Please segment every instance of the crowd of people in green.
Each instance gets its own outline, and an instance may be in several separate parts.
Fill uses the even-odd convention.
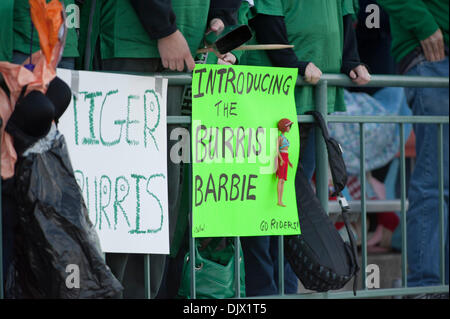
[[[359,6],[358,0],[106,0],[62,0],[69,16],[79,20],[78,28],[69,28],[63,58],[58,67],[79,70],[144,73],[192,71],[196,63],[210,63],[298,68],[301,77],[308,83],[316,84],[324,73],[341,73],[346,75],[357,85],[368,84],[371,79],[369,68],[360,57],[355,27]],[[392,52],[397,64],[403,66],[403,74],[448,76],[448,2],[437,0],[378,0],[378,4],[391,16]],[[416,209],[418,213],[409,213],[409,226],[425,230],[414,232],[434,239],[427,240],[423,237],[408,242],[411,247],[408,253],[412,285],[436,284],[436,278],[439,273],[438,252],[427,248],[431,244],[436,245],[437,209],[434,194],[433,177],[417,176],[414,199],[410,198],[410,211]],[[34,52],[39,50],[39,40],[30,18],[28,0],[2,0],[0,4],[0,60],[21,64]],[[274,295],[278,293],[278,240],[272,237],[242,237],[241,241],[245,260],[246,296]],[[220,33],[225,27],[239,24],[248,24],[254,36],[247,44],[291,44],[294,48],[269,51],[234,51],[224,54],[209,53],[207,57],[197,54],[197,50],[204,47],[204,35],[211,32]],[[182,250],[171,257],[164,255],[150,255],[151,298],[176,298],[180,278],[173,273],[180,273],[184,255]],[[124,287],[123,298],[140,298],[144,297],[144,256],[129,254],[106,254],[106,262]],[[168,160],[169,208],[170,221],[177,221],[182,193],[182,166]],[[311,125],[304,124],[300,129],[301,150],[300,161],[310,179],[314,171],[314,132]],[[418,126],[418,164],[422,171],[428,171],[427,164],[419,165],[420,160],[433,159],[438,148],[427,139],[435,132]],[[297,114],[301,115],[315,108],[314,87],[296,87],[295,96]],[[344,89],[328,86],[327,113],[345,112]],[[184,86],[169,86],[166,115],[181,115],[181,101],[184,91]],[[416,95],[425,93],[431,105],[441,92],[410,89],[408,96],[410,105],[425,103]],[[286,261],[285,266],[285,293],[298,292],[298,280]],[[417,106],[417,115],[448,115],[448,90],[445,105],[427,113],[427,107]],[[448,130],[445,131],[445,157],[448,165]],[[446,201],[446,215],[448,204],[448,171],[445,176]],[[170,239],[175,238],[176,222],[170,225]],[[171,124],[167,127],[168,135],[178,126]],[[446,251],[448,285],[448,235]],[[428,202],[425,208],[416,207]],[[4,242],[6,252],[9,244]],[[429,193],[421,190],[430,189]]]

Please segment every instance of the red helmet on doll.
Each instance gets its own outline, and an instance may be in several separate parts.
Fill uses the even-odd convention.
[[[293,124],[293,122],[288,119],[284,118],[278,122],[278,129],[282,132],[286,132],[287,128]]]

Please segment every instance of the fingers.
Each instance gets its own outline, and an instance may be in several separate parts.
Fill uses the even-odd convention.
[[[185,68],[185,64],[188,70],[193,70],[195,66],[195,62],[191,54],[190,49],[183,35],[178,30],[170,35],[164,38],[158,40],[158,48],[163,66],[164,68],[169,69],[173,71],[177,71],[182,72]]]
[[[436,59],[435,55],[431,41],[423,41],[422,46],[426,60],[431,62],[435,62],[437,58]]]
[[[349,74],[350,77],[354,83],[360,85],[364,85],[370,82],[371,78],[371,76],[368,71],[366,67],[362,65],[359,65],[359,66],[352,70]]]
[[[442,35],[442,39],[438,39],[437,44],[438,42],[438,53],[439,53],[438,57],[439,61],[445,59],[445,45],[443,36]]]
[[[185,69],[185,64],[189,71],[192,71],[195,67],[195,62],[192,57],[192,56],[188,55],[183,59],[162,59],[162,63],[163,67],[172,71],[176,71],[183,72]]]
[[[307,83],[313,84],[317,84],[319,81],[322,75],[322,71],[313,64],[312,62],[308,64],[306,69],[304,78]]]
[[[236,57],[231,53],[227,53],[223,55],[221,56],[223,57],[219,57],[218,62],[218,64],[225,65],[232,65],[236,63]]]
[[[195,62],[191,54],[190,54],[185,58],[184,62],[185,62],[187,67],[189,71],[192,71],[195,67]],[[183,71],[182,69],[181,71]],[[183,66],[184,68],[184,65]]]
[[[214,33],[219,34],[224,30],[225,26],[222,20],[218,18],[214,18],[216,19],[211,20],[209,30],[205,33],[207,34],[211,32],[216,32]]]
[[[445,57],[444,41],[442,32],[439,28],[436,32],[426,39],[421,41],[421,45],[426,59],[431,62],[435,62],[443,60]]]
[[[162,64],[165,69],[168,69],[169,67],[169,60],[165,58],[161,57]]]

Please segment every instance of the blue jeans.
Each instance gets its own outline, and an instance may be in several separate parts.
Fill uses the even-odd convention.
[[[311,180],[313,176],[315,171],[316,160],[315,151],[316,153],[315,146],[315,129],[313,126],[308,133],[305,141],[301,142],[301,148],[300,153],[301,151],[300,159],[301,165],[302,163],[304,173],[308,180]]]
[[[279,293],[278,286],[278,273],[279,269],[278,264],[278,236],[262,236],[258,237],[240,237],[244,255],[246,292],[246,296],[250,297],[255,296],[261,296],[276,295]],[[285,258],[284,265],[284,282],[286,294],[293,294],[297,293],[298,284],[298,280],[295,274]]]
[[[438,130],[436,124],[415,124],[414,129],[416,136],[416,165],[410,181],[408,196],[409,202],[409,208],[407,214],[408,265],[409,269],[408,276],[408,285],[413,287],[420,286],[437,285],[441,284],[440,271],[440,244],[439,231],[438,152],[437,138]],[[406,88],[406,97],[414,115],[443,116],[449,116],[449,88]],[[449,136],[448,125],[444,125],[443,143],[444,163],[444,207],[445,281],[448,285],[448,254],[449,250],[448,217],[448,156]],[[448,57],[440,62],[424,62],[420,63],[407,72],[407,75],[424,76],[436,76],[449,77],[449,62]]]
[[[58,63],[58,68],[69,69],[75,69],[75,58],[62,58],[59,64]],[[13,56],[12,63],[17,64],[22,64],[28,57],[29,59],[29,54],[25,54],[21,52],[17,51],[14,51]]]

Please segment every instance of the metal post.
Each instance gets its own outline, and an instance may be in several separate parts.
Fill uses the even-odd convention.
[[[241,294],[240,285],[240,264],[241,260],[240,251],[240,240],[239,236],[234,238],[235,256],[234,265],[235,277],[234,275],[235,283],[235,297],[239,299]]]
[[[189,169],[189,199],[190,206],[189,221],[189,256],[191,264],[190,271],[191,275],[190,290],[190,299],[196,299],[196,293],[195,270],[195,262],[196,264],[195,255],[195,250],[196,252],[195,246],[196,244],[195,239],[193,236],[193,213],[192,206],[193,208],[192,197],[192,180],[193,180],[192,176],[193,172],[192,168],[192,153],[191,155],[191,162],[189,165],[188,163]]]
[[[278,269],[279,267],[278,278],[279,286],[278,288],[280,297],[281,296],[285,295],[284,281],[284,237],[282,235],[278,237]]]
[[[365,144],[364,123],[359,123],[360,133],[360,176],[361,192],[361,212],[362,234],[361,232],[362,240],[362,270],[361,268],[362,276],[362,285],[363,289],[367,289],[366,284],[367,253],[367,222],[366,189],[366,181],[365,152]]]
[[[151,291],[150,272],[150,255],[148,254],[147,253],[144,257],[144,272],[145,292],[145,299],[151,299]]]
[[[401,259],[402,281],[402,285],[405,289],[407,286],[407,235],[406,202],[406,183],[405,144],[405,138],[404,123],[400,123],[400,167],[401,207],[401,234],[402,238],[401,243],[402,254]]]
[[[324,209],[328,214],[328,202],[329,198],[328,193],[328,170],[327,151],[325,142],[322,135],[319,127],[315,127],[315,132],[316,154],[316,190],[317,196],[321,203]],[[328,97],[327,96],[327,90],[328,86],[327,81],[320,81],[315,89],[316,103],[316,110],[321,113],[323,117],[326,125],[327,121],[327,113],[328,109],[327,104]]]

